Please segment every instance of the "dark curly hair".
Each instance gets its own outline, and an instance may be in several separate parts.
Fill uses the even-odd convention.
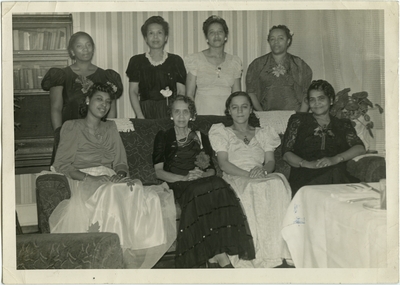
[[[187,96],[183,95],[177,95],[170,101],[169,106],[168,113],[171,117],[172,115],[173,110],[174,106],[174,103],[177,101],[182,101],[187,104],[188,104],[188,108],[192,119],[195,120],[197,113],[194,101]]]
[[[113,87],[115,87],[116,86],[109,82],[106,83],[95,83],[93,84],[85,95],[91,99],[98,91],[108,93],[110,96],[111,101],[116,99],[116,90],[115,92]],[[81,104],[80,103],[79,113],[82,118],[86,117],[88,112],[88,106],[86,103],[86,96],[85,98]],[[102,118],[102,121],[105,121],[108,113]]]
[[[160,16],[153,16],[149,18],[148,18],[142,26],[141,28],[141,32],[144,38],[146,38],[147,34],[148,26],[152,24],[158,24],[162,26],[166,36],[170,35],[169,34],[169,24]]]
[[[321,80],[316,80],[312,81],[307,91],[307,100],[309,100],[310,94],[311,91],[314,90],[322,91],[333,103],[335,100],[335,91],[331,84],[328,82],[324,80],[320,79]]]
[[[229,30],[225,20],[222,18],[218,16],[214,15],[212,15],[205,21],[203,23],[203,31],[206,37],[207,37],[208,30],[211,24],[216,23],[220,24],[222,26],[226,36],[229,34]]]
[[[74,33],[71,37],[69,41],[67,50],[68,50],[69,57],[73,60],[75,60],[75,56],[72,54],[72,50],[75,43],[79,37],[83,36],[89,38],[89,40],[91,43],[93,47],[93,53],[95,49],[95,45],[93,39],[88,33],[81,31]]]
[[[268,42],[270,39],[270,35],[272,31],[276,29],[280,29],[284,31],[287,37],[290,41],[288,45],[288,47],[290,47],[292,43],[293,34],[290,32],[289,28],[285,25],[276,25],[278,26],[273,26],[269,31],[268,38]]]
[[[241,96],[246,97],[249,102],[252,109],[252,110],[249,117],[249,125],[255,127],[259,126],[259,120],[256,116],[254,112],[254,109],[252,101],[250,96],[246,92],[242,91],[238,91],[231,94],[226,101],[225,106],[225,114],[229,120],[230,122],[231,120],[233,125],[233,120],[229,112],[229,109],[233,98]]]

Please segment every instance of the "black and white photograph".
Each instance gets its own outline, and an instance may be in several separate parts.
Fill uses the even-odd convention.
[[[2,231],[2,271],[4,284],[39,283],[384,283],[399,283],[398,173],[399,21],[397,2],[265,2],[218,1],[214,2],[51,2],[2,2]]]

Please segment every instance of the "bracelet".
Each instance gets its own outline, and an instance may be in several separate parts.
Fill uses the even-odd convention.
[[[300,167],[303,167],[303,163],[305,160],[304,159],[302,160],[298,163]]]
[[[343,161],[344,161],[344,157],[340,156],[339,157],[338,155],[339,163]]]
[[[124,176],[124,174],[120,172],[120,173],[116,175],[119,176],[121,178],[125,178],[126,177],[126,173]]]

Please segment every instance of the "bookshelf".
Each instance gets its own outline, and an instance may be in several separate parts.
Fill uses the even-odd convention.
[[[50,107],[49,92],[41,90],[41,82],[44,76],[50,68],[55,67],[63,68],[71,64],[67,49],[68,42],[72,32],[72,15],[13,15],[12,22],[13,40],[13,73],[14,95],[20,108],[15,108],[14,120],[20,124],[19,128],[15,130],[15,166],[16,174],[35,173],[49,168],[53,145],[53,132],[50,119]]]

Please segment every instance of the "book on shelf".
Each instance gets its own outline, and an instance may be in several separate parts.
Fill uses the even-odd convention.
[[[66,35],[65,29],[48,29],[26,30],[13,30],[13,46],[14,50],[66,50]]]
[[[13,30],[13,48],[14,50],[18,50],[20,49],[19,38],[19,31],[17,30]]]

